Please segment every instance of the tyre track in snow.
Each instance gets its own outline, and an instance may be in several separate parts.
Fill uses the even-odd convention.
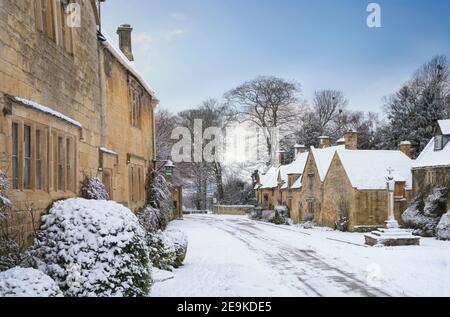
[[[282,280],[290,285],[295,291],[295,295],[316,296],[353,296],[376,297],[389,297],[389,294],[379,289],[370,286],[362,280],[356,277],[355,275],[328,263],[314,251],[309,249],[302,249],[293,246],[288,243],[275,239],[266,231],[259,227],[259,223],[250,220],[240,219],[228,219],[209,217],[196,217],[190,219],[201,222],[226,232],[241,242],[245,244],[249,251],[261,256],[263,261],[273,269],[275,274],[279,275]],[[302,236],[292,231],[293,238],[301,239]],[[277,227],[273,230],[280,230]]]

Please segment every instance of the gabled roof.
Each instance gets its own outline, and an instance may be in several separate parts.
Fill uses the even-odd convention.
[[[277,183],[278,177],[278,173],[279,169],[273,166],[269,168],[269,169],[266,173],[260,176],[260,185],[261,183],[260,189],[270,189],[274,188],[278,186],[278,181]]]
[[[340,159],[348,177],[353,187],[362,190],[386,189],[386,177],[388,169],[392,169],[396,181],[405,181],[407,190],[412,188],[412,176],[411,169],[413,162],[410,158],[400,151],[366,150],[339,150],[337,153]]]
[[[445,147],[441,151],[436,151],[434,146],[435,142],[435,138],[433,138],[428,144],[417,159],[413,165],[413,169],[416,169],[430,167],[445,167],[450,166],[450,143],[447,143]],[[445,121],[450,121],[449,119]]]
[[[271,166],[268,171],[264,174],[260,176],[260,189],[270,189],[275,188],[279,185],[278,180],[280,178],[283,183],[281,189],[288,189],[288,175],[293,174],[303,174],[306,164],[308,156],[308,151],[297,156],[297,158],[291,163],[287,165],[283,165],[279,167]]]
[[[438,123],[439,126],[441,131],[444,135],[450,135],[450,119],[446,120],[439,120]]]
[[[128,58],[124,55],[122,51],[114,45],[109,35],[104,32],[102,34],[106,40],[102,43],[110,53],[133,75],[148,93],[152,96],[154,104],[157,105],[159,101],[156,97],[156,95],[154,91],[146,81],[137,70],[134,63],[128,60]]]
[[[325,178],[332,161],[333,157],[337,150],[345,150],[345,145],[341,145],[339,146],[334,146],[322,149],[316,149],[315,147],[311,147],[311,152],[314,158],[319,174],[320,180],[323,182]]]
[[[299,175],[304,173],[304,171],[309,154],[309,152],[305,152],[298,155],[294,161],[290,164],[286,165],[280,167],[280,173],[281,179],[284,183],[282,187],[282,189],[287,189],[288,187],[288,176],[292,174],[296,174]],[[298,188],[302,187],[300,183],[300,187],[296,187]]]

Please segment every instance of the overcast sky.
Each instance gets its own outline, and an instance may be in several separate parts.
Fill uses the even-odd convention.
[[[125,0],[108,0],[103,5],[103,26],[107,33],[116,40],[116,27],[123,23],[132,23],[135,60],[140,72],[157,92],[162,107],[175,112],[192,107],[211,97],[221,98],[225,92],[259,75],[273,75],[297,81],[302,85],[304,99],[311,100],[314,91],[327,88],[342,90],[350,101],[349,109],[382,112],[382,98],[396,90],[422,64],[437,54],[444,54],[450,57],[450,0],[389,0],[377,1],[381,6],[382,28],[368,28],[366,22],[368,14],[366,10],[368,4],[376,1],[354,0]]]

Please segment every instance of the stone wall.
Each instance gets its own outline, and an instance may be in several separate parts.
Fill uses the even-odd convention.
[[[148,168],[153,165],[153,119],[154,111],[152,98],[146,90],[141,87],[142,96],[141,97],[141,122],[140,127],[134,127],[131,123],[130,83],[134,80],[125,67],[105,48],[103,49],[105,88],[104,92],[105,112],[105,142],[104,146],[117,154],[117,161],[114,165],[103,166],[111,171],[114,185],[113,192],[113,199],[122,202],[126,202],[131,209],[135,210],[141,207],[145,204],[144,197],[140,195],[139,199],[131,199],[130,177],[131,167],[138,169],[141,175],[143,172],[141,182],[145,180]]]
[[[214,205],[213,208],[213,212],[214,214],[223,215],[245,215],[249,214],[250,211],[254,209],[254,206],[232,206],[218,205]]]
[[[73,28],[73,54],[69,54],[65,49],[36,28],[34,0],[1,0],[0,6],[0,168],[6,170],[11,178],[11,125],[13,120],[20,115],[31,121],[39,119],[35,112],[24,112],[23,106],[7,102],[6,95],[17,96],[45,105],[80,122],[83,127],[77,141],[79,157],[78,179],[82,178],[82,172],[96,175],[98,164],[98,148],[100,140],[99,127],[99,100],[98,53],[95,12],[89,1],[81,1],[81,28]],[[30,214],[25,210],[29,208],[37,210],[36,219],[39,219],[40,212],[48,206],[52,200],[75,195],[79,188],[78,181],[75,190],[70,192],[34,191],[11,191],[10,195],[15,205],[11,223],[14,231],[22,232],[24,240],[29,241],[34,234]],[[65,132],[72,129],[72,126],[54,117],[46,115],[41,117],[39,123],[47,126],[50,130],[55,127]],[[3,111],[6,106],[10,111]]]
[[[321,224],[321,220],[322,214],[321,214],[323,199],[323,188],[313,155],[309,155],[305,168],[302,180],[302,190],[293,194],[296,196],[300,196],[300,198],[296,197],[295,200],[299,202],[299,219],[301,219],[305,213],[309,213],[311,208],[313,209],[315,221]]]

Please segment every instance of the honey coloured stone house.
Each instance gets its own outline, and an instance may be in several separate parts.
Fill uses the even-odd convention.
[[[426,190],[430,187],[447,186],[450,184],[450,119],[446,120],[442,120],[438,122],[438,128],[435,136],[429,143],[416,160],[413,165],[412,174],[413,172],[413,180],[414,196]],[[448,208],[450,211],[450,198],[449,196]],[[450,97],[449,99],[449,118],[450,116]]]
[[[277,205],[283,205],[288,207],[292,220],[296,223],[314,219],[319,225],[335,228],[337,219],[342,215],[346,216],[349,221],[349,230],[383,226],[388,216],[388,202],[387,187],[385,177],[390,169],[396,177],[395,200],[395,210],[396,218],[400,220],[401,213],[406,209],[410,200],[412,187],[411,167],[413,163],[409,156],[411,152],[409,142],[403,142],[398,151],[365,151],[357,149],[357,133],[349,130],[336,146],[330,146],[329,137],[320,137],[320,148],[311,147],[309,152],[304,152],[304,147],[297,146],[297,156],[294,162],[288,165],[273,165],[266,174],[260,176],[260,183],[256,188],[258,201],[262,207],[272,209]]]
[[[9,194],[14,206],[9,223],[11,230],[29,242],[33,235],[35,225],[28,210],[33,210],[35,220],[54,200],[77,196],[79,192],[80,182],[85,175],[99,177],[104,183],[112,199],[130,207],[133,211],[145,204],[144,182],[147,170],[153,163],[155,151],[153,113],[158,101],[150,87],[140,75],[132,63],[131,27],[125,24],[118,29],[119,41],[122,50],[115,48],[111,40],[99,33],[99,18],[95,1],[27,0],[1,0],[0,11],[0,169],[6,171],[11,184]],[[71,2],[78,3],[81,14],[79,27],[67,27],[67,5]]]
[[[323,185],[323,201],[318,223],[324,226],[334,227],[337,220],[341,217],[348,219],[348,229],[352,231],[356,229],[363,230],[369,230],[374,227],[383,227],[388,218],[388,197],[386,177],[390,171],[395,176],[394,209],[396,219],[401,222],[401,215],[408,206],[411,197],[412,185],[411,165],[413,161],[401,151],[363,150],[338,150],[334,155]]]

